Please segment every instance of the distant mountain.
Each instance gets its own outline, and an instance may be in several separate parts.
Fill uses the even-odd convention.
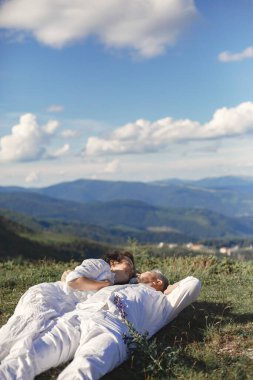
[[[187,186],[187,187],[191,186],[198,188],[210,189],[221,190],[244,192],[248,192],[253,193],[253,178],[249,177],[224,176],[226,177],[214,177],[206,178],[198,180],[186,180],[170,179],[152,182],[155,184],[164,185],[171,185],[171,184],[175,185]]]
[[[200,187],[203,187],[215,189],[223,189],[230,190],[243,191],[246,189],[253,191],[253,178],[249,177],[242,177],[228,176],[224,176],[226,177],[221,177],[205,178],[194,182],[194,184]]]
[[[103,202],[119,200],[133,200],[142,201],[151,205],[170,208],[196,208],[207,209],[230,216],[249,216],[253,215],[253,179],[234,177],[221,177],[219,178],[209,178],[197,181],[183,181],[174,179],[163,183],[152,183],[113,181],[85,180],[80,180],[72,182],[62,183],[45,188],[31,190],[44,195],[59,199],[78,202],[104,201]]]
[[[0,193],[2,192],[6,193],[15,192],[25,192],[30,191],[28,192],[32,191],[32,189],[15,186],[5,186],[7,187],[0,186]]]
[[[231,218],[206,209],[189,209],[163,208],[150,205],[143,202],[130,200],[122,201],[82,203],[63,201],[38,194],[26,193],[0,193],[0,208],[23,213],[32,217],[43,219],[51,219],[51,223],[55,221],[68,223],[83,224],[103,227],[104,229],[114,231],[124,231],[125,236],[134,237],[139,233],[146,234],[150,234],[150,239],[154,239],[155,234],[165,237],[171,241],[173,236],[174,239],[185,241],[185,238],[199,239],[215,237],[250,235],[253,235],[253,228],[248,220],[242,220],[239,218]]]

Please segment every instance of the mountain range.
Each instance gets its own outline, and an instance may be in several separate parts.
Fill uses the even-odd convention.
[[[253,216],[253,179],[241,177],[220,177],[216,178],[210,178],[194,181],[186,181],[174,179],[160,181],[148,183],[138,182],[111,181],[91,180],[83,179],[70,182],[61,183],[43,188],[0,187],[0,193],[30,193],[44,195],[59,200],[78,202],[85,203],[95,201],[100,201],[105,202],[119,200],[134,200],[141,201],[154,206],[172,208],[193,208],[206,209],[234,217],[241,216]]]
[[[165,180],[151,183],[114,181],[82,180],[58,184],[43,188],[0,187],[0,206],[3,214],[7,212],[19,213],[11,217],[22,223],[20,213],[34,220],[26,219],[25,223],[29,226],[34,223],[41,227],[90,238],[100,241],[113,242],[114,237],[116,242],[126,241],[130,237],[145,242],[169,241],[178,242],[200,239],[234,236],[253,236],[253,179],[236,177],[221,177],[219,178],[209,178],[196,181],[186,181],[175,179]]]

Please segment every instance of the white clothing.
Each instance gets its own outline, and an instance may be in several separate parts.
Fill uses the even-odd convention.
[[[11,350],[17,354],[25,349],[29,349],[33,340],[53,323],[56,318],[74,309],[77,303],[85,301],[88,297],[96,293],[93,291],[82,291],[74,290],[63,282],[60,281],[52,283],[44,283],[33,286],[22,296],[17,305],[13,315],[8,321],[0,330],[0,362],[7,356]],[[88,259],[83,261],[81,265],[75,268],[67,277],[68,281],[84,276],[90,279],[99,280],[109,280],[113,283],[114,275],[110,270],[110,266],[103,259]]]
[[[57,380],[96,380],[122,363],[127,357],[127,348],[122,336],[129,331],[115,303],[115,296],[119,296],[125,308],[127,314],[126,318],[131,322],[139,333],[149,332],[149,338],[165,325],[177,316],[180,311],[196,299],[200,291],[200,281],[193,277],[186,277],[168,296],[145,285],[129,285],[113,286],[102,289],[86,301],[78,304],[75,311],[67,313],[56,320],[54,326],[35,340],[30,350],[18,356],[10,355],[5,360],[0,367],[0,378],[4,380],[29,380],[41,372],[74,358],[72,362],[67,366],[59,376]]]
[[[87,259],[89,260],[84,260],[81,265],[77,266],[74,270],[69,273],[66,278],[66,282],[69,282],[81,277],[85,277],[99,281],[108,280],[114,284],[114,281],[115,275],[111,270],[110,265],[107,263],[102,259]]]

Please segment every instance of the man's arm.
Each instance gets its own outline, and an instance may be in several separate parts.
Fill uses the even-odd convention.
[[[182,280],[172,286],[176,285],[169,293],[165,294],[167,299],[172,307],[172,310],[169,316],[168,323],[173,319],[186,307],[196,300],[200,292],[201,287],[201,283],[196,277],[189,276]]]

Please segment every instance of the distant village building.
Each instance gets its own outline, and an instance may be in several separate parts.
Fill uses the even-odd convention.
[[[220,253],[223,254],[228,255],[226,256],[231,256],[231,248],[225,247],[221,247],[219,250]]]
[[[168,248],[171,249],[178,247],[178,244],[174,243],[170,243],[169,245],[168,243]]]
[[[158,248],[162,248],[167,247],[170,249],[171,249],[175,248],[179,245],[175,243],[171,243],[167,244],[163,242],[161,242],[158,244]]]
[[[186,247],[191,250],[196,251],[205,250],[206,248],[205,246],[201,244],[195,243],[190,242],[190,243],[187,244]]]
[[[220,253],[228,256],[231,256],[232,252],[234,252],[238,250],[240,248],[238,247],[240,246],[236,245],[232,247],[221,247],[219,250]]]

